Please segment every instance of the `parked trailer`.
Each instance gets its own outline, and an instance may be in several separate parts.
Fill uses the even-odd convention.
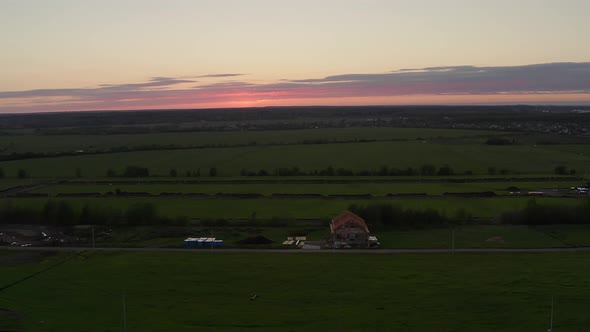
[[[184,246],[187,247],[198,247],[196,246],[203,247],[221,247],[224,245],[224,241],[214,238],[186,238],[184,241]]]
[[[184,240],[184,245],[188,247],[197,246],[197,238],[188,238]]]

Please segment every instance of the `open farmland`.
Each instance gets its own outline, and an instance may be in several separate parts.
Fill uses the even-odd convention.
[[[124,146],[130,149],[143,148],[153,146],[167,147],[172,146],[180,148],[195,146],[203,147],[208,146],[257,145],[266,145],[341,142],[365,140],[382,140],[451,139],[477,139],[481,141],[483,137],[496,136],[504,134],[492,131],[413,128],[359,128],[341,129],[332,128],[314,129],[252,131],[229,131],[221,132],[217,131],[133,134],[95,135],[12,135],[0,136],[0,150],[5,154],[16,153],[39,152],[43,153],[77,151],[82,150],[86,152],[101,151],[108,151],[113,148],[119,148]],[[504,133],[509,136],[514,133]]]
[[[396,230],[380,228],[370,219],[368,225],[377,232],[385,248],[418,248],[449,247],[448,227],[455,226],[457,245],[464,247],[544,247],[576,246],[584,242],[581,235],[574,239],[557,227],[555,236],[523,226],[499,226],[501,213],[520,211],[530,204],[532,197],[519,196],[530,191],[542,191],[545,197],[535,197],[536,204],[577,208],[582,203],[569,188],[583,183],[584,171],[590,160],[585,150],[590,144],[582,137],[550,135],[546,138],[537,133],[455,129],[364,127],[283,130],[241,130],[165,133],[155,126],[122,130],[148,130],[133,134],[109,134],[110,128],[55,128],[46,130],[61,135],[25,133],[0,136],[0,153],[8,160],[0,161],[4,178],[0,179],[0,190],[17,187],[3,193],[0,206],[4,223],[67,225],[94,223],[130,228],[103,245],[138,246],[175,246],[193,230],[212,228],[232,246],[245,237],[260,234],[278,243],[290,232],[305,232],[312,240],[323,240],[326,235],[325,223],[351,206],[393,205],[418,214],[431,209],[445,220],[429,227],[414,221],[399,224]],[[156,227],[155,223],[162,227],[183,226],[194,227],[170,237],[168,233],[144,232],[134,226]],[[142,208],[148,208],[156,218],[131,221],[127,215]],[[149,169],[149,176],[124,177],[124,171],[129,165]],[[354,175],[312,173],[329,168],[350,170]],[[243,226],[265,228],[261,233],[236,231],[232,228]],[[88,129],[106,133],[99,135],[62,135],[67,132],[84,132]],[[297,170],[294,175],[273,175],[278,168]],[[458,224],[489,224],[462,229]],[[422,174],[420,168],[430,165],[432,172]],[[449,165],[450,172],[438,174],[443,165]],[[490,139],[500,139],[501,145],[487,144]],[[565,166],[564,172],[556,174],[555,166]],[[498,236],[502,241],[485,242]],[[89,218],[88,210],[100,218]],[[17,186],[35,184],[22,189]],[[535,144],[545,139],[547,144]]]
[[[125,299],[127,329],[131,331],[244,331],[291,331],[295,329],[310,331],[346,330],[351,331],[388,331],[402,327],[406,331],[458,331],[469,325],[469,331],[543,331],[548,327],[551,298],[555,298],[554,329],[561,331],[583,331],[587,325],[590,291],[586,253],[547,254],[458,254],[408,255],[258,254],[254,255],[209,253],[86,253],[69,255],[61,254],[36,264],[18,263],[0,265],[1,282],[4,286],[67,258],[63,264],[1,291],[0,306],[13,315],[0,315],[3,326],[33,331],[120,331],[123,327],[123,295]],[[0,253],[1,260],[15,253]],[[254,294],[259,295],[255,301],[248,300]]]
[[[563,165],[581,172],[590,164],[590,155],[583,155],[581,151],[590,149],[586,146],[562,146],[563,149],[550,146],[492,146],[480,144],[448,144],[432,142],[410,141],[412,142],[380,142],[358,143],[249,147],[215,148],[184,150],[146,151],[9,161],[5,161],[0,164],[7,176],[15,176],[18,169],[24,169],[35,177],[74,177],[78,168],[85,177],[104,177],[109,168],[121,172],[126,166],[133,165],[148,167],[150,174],[165,176],[169,174],[170,169],[176,169],[180,172],[200,169],[203,175],[211,168],[217,168],[219,176],[238,176],[242,169],[256,171],[262,168],[272,173],[274,169],[297,167],[304,171],[313,171],[329,167],[350,169],[355,171],[368,170],[378,170],[382,165],[402,169],[410,167],[417,168],[424,164],[433,164],[438,167],[447,164],[456,172],[461,173],[470,171],[476,174],[487,174],[488,168],[505,169],[510,173],[551,175],[556,166]]]

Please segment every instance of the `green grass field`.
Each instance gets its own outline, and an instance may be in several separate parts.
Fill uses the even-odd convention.
[[[396,331],[470,331],[474,332],[503,331],[544,331],[548,328],[551,298],[555,298],[554,331],[585,331],[590,324],[590,285],[588,277],[588,253],[538,254],[437,254],[428,255],[288,254],[156,253],[87,253],[54,256],[41,263],[0,264],[0,285],[4,286],[69,257],[67,262],[0,292],[0,308],[12,311],[12,316],[0,314],[5,330],[98,332],[123,330],[123,297],[124,293],[128,331]],[[14,253],[0,252],[0,258],[7,262]],[[255,301],[248,300],[253,294],[259,295]]]
[[[496,136],[504,133],[493,131],[438,129],[410,128],[322,128],[321,130],[317,129],[257,131],[195,132],[112,135],[24,135],[0,136],[0,148],[5,149],[4,153],[45,152],[62,152],[82,150],[89,151],[105,150],[110,148],[123,146],[134,147],[156,145],[164,146],[168,145],[189,146],[250,144],[280,144],[319,140],[332,140],[345,141],[365,139],[370,140],[417,139],[442,139],[481,136]]]
[[[149,168],[151,174],[168,175],[170,169],[177,169],[181,174],[186,170],[194,170],[201,169],[202,174],[207,174],[210,167],[217,167],[219,176],[237,176],[243,168],[252,170],[265,169],[272,172],[275,168],[296,166],[305,171],[319,170],[331,166],[337,168],[341,167],[354,170],[377,170],[383,165],[403,169],[429,164],[440,166],[448,164],[457,172],[471,171],[475,174],[487,174],[488,168],[505,169],[512,173],[551,175],[557,165],[564,165],[582,172],[590,162],[590,156],[583,153],[589,149],[587,145],[534,146],[526,145],[504,146],[492,146],[481,144],[448,144],[432,142],[411,141],[409,142],[386,142],[277,146],[262,146],[181,150],[150,151],[23,160],[0,162],[7,177],[15,177],[18,169],[25,169],[34,177],[74,177],[77,169],[81,170],[84,177],[103,177],[110,168],[120,172],[128,165],[136,165]]]
[[[475,226],[459,226],[454,228],[455,238],[455,248],[537,248],[583,246],[588,245],[590,236],[590,227],[586,225],[557,225],[532,227],[516,225],[479,225]],[[452,248],[452,229],[441,229],[396,231],[377,232],[378,237],[383,248],[409,249],[420,248]]]
[[[402,199],[377,199],[369,200],[347,199],[332,200],[328,199],[273,199],[269,198],[253,199],[211,199],[189,198],[123,198],[110,197],[106,198],[54,198],[54,200],[63,200],[72,204],[75,208],[80,209],[85,205],[118,209],[124,209],[135,203],[154,203],[161,215],[171,217],[185,216],[190,218],[213,219],[223,218],[232,219],[250,219],[254,213],[258,219],[269,219],[275,217],[286,219],[330,219],[344,211],[352,204],[363,205],[385,203],[398,205],[405,208],[422,210],[428,208],[433,208],[452,217],[460,208],[478,218],[492,218],[504,212],[520,210],[525,207],[530,198],[526,197],[478,198],[455,199],[451,198],[417,199],[406,198]],[[43,198],[5,199],[5,201],[18,206],[41,210],[49,199]],[[580,205],[580,200],[568,198],[545,198],[539,197],[535,200],[541,204],[575,206]]]
[[[287,184],[283,183],[267,184],[144,184],[127,185],[114,183],[110,185],[78,184],[54,185],[31,191],[37,193],[46,193],[53,195],[60,193],[80,193],[97,192],[102,193],[113,192],[118,189],[122,191],[135,192],[145,192],[156,194],[165,192],[172,193],[205,193],[209,194],[224,193],[256,193],[264,195],[271,195],[275,193],[304,194],[310,193],[327,195],[348,194],[371,194],[375,196],[384,196],[390,193],[425,193],[431,195],[441,195],[446,192],[475,192],[492,191],[498,194],[508,194],[508,187],[516,187],[523,191],[546,189],[567,189],[581,182],[561,181],[515,182],[447,183],[359,183],[337,184]]]

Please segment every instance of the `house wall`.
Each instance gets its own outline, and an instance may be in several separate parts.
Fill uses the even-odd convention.
[[[369,234],[363,229],[354,227],[348,228],[340,228],[334,232],[335,241],[340,242],[345,242],[350,245],[367,245],[368,239]]]

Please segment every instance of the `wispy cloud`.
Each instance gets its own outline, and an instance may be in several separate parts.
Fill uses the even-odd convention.
[[[444,67],[434,67],[415,69],[406,69],[380,74],[344,74],[317,79],[295,80],[291,82],[299,83],[315,83],[367,88],[385,89],[393,93],[443,94],[452,93],[466,94],[515,93],[590,91],[590,63],[550,63],[542,64],[519,66],[489,67],[462,66]]]
[[[231,77],[242,76],[246,74],[234,73],[223,73],[221,74],[211,74],[196,76],[199,78],[216,78]]]
[[[488,67],[466,66],[436,67],[397,70],[390,72],[371,74],[346,74],[298,80],[284,80],[271,83],[261,84],[244,81],[225,81],[205,84],[189,79],[166,77],[153,77],[145,82],[122,84],[103,84],[94,88],[46,89],[0,92],[0,112],[7,112],[16,109],[15,102],[28,110],[59,110],[80,109],[81,105],[86,109],[163,107],[182,104],[198,106],[204,104],[233,102],[243,100],[280,100],[363,97],[403,96],[416,95],[469,95],[512,94],[555,94],[590,93],[590,62],[584,63],[553,63],[517,66],[504,66]],[[213,74],[201,76],[222,78],[238,76],[242,74]],[[39,104],[39,100],[48,101],[44,106]]]
[[[142,83],[118,84],[103,84],[99,87],[114,89],[125,90],[132,90],[144,88],[157,87],[163,87],[170,86],[183,83],[194,83],[198,81],[191,80],[174,78],[164,77],[152,77],[148,82]]]
[[[73,97],[84,98],[104,96],[119,93],[147,91],[151,91],[151,88],[160,88],[169,87],[183,83],[196,83],[197,81],[191,80],[161,77],[154,77],[143,83],[111,84],[102,84],[95,88],[83,88],[61,89],[42,89],[19,91],[10,91],[0,92],[0,99],[7,98],[24,98],[47,97]]]

